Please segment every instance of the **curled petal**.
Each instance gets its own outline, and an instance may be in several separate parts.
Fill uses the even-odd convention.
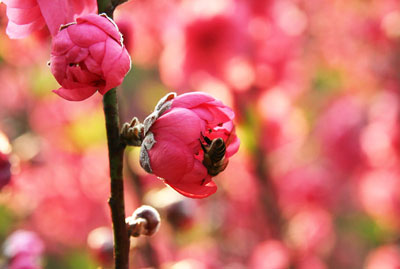
[[[195,107],[201,104],[215,100],[213,97],[205,93],[198,92],[195,92],[191,93],[187,93],[176,97],[173,102],[172,107],[191,108]]]
[[[233,141],[230,142],[226,149],[226,158],[228,158],[230,157],[238,151],[240,145],[240,141],[238,137],[236,136],[234,136]]]
[[[74,44],[76,46],[86,48],[90,47],[92,45],[97,43],[106,41],[108,37],[105,32],[101,29],[96,27],[96,26],[89,24],[76,24],[75,27],[67,27],[66,30],[68,31],[69,37]]]
[[[92,24],[98,28],[102,29],[107,35],[111,37],[122,45],[121,38],[122,38],[121,34],[120,34],[117,26],[109,17],[104,14],[100,15],[108,20],[100,20],[98,19],[98,15],[94,14],[89,14],[83,17],[77,18],[77,23],[84,23],[86,22]]]
[[[93,95],[96,91],[96,88],[92,87],[78,88],[70,89],[66,89],[62,87],[61,88],[52,91],[61,97],[67,100],[72,101],[81,101],[86,99]]]
[[[191,183],[186,183],[170,184],[170,182],[166,181],[164,182],[181,194],[187,197],[192,198],[205,198],[211,195],[216,192],[217,188],[216,184],[212,181],[204,185],[200,185]]]

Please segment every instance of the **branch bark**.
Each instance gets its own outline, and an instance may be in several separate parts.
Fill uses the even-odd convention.
[[[124,189],[122,172],[123,168],[123,159],[125,144],[121,141],[120,136],[119,116],[118,109],[116,89],[114,88],[106,93],[103,98],[103,106],[105,117],[109,156],[109,160],[111,184],[111,195],[108,202],[111,210],[114,238],[114,251],[115,269],[128,269],[130,240],[126,227],[125,220],[124,193]]]
[[[116,88],[115,88],[108,91],[103,98],[103,106],[105,117],[107,137],[109,156],[109,161],[111,185],[111,194],[108,202],[110,207],[112,217],[114,240],[114,260],[116,269],[129,269],[129,260],[130,238],[128,234],[125,222],[124,192],[123,177],[122,173],[123,169],[123,161],[125,146],[120,137],[120,126]],[[118,4],[122,3],[124,1],[116,0],[97,0],[99,14],[104,13],[111,18],[113,18],[113,13]]]

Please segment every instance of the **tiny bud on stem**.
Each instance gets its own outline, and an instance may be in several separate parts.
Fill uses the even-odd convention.
[[[126,218],[126,222],[129,235],[136,237],[138,237],[141,235],[151,236],[157,232],[159,228],[161,220],[159,214],[156,209],[150,206],[144,205],[135,210],[131,217]]]
[[[132,122],[128,123],[124,123],[121,129],[121,133],[120,134],[122,141],[128,145],[135,146],[141,146],[144,136],[144,129],[143,124],[141,124],[139,120],[135,117],[130,121]]]

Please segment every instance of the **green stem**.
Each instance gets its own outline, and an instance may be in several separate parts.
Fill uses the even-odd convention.
[[[111,18],[113,18],[113,13],[116,7],[121,4],[128,1],[129,0],[97,0],[98,8],[98,14],[105,13]]]
[[[115,269],[128,269],[129,259],[129,252],[130,242],[125,222],[124,191],[122,171],[123,167],[123,158],[125,146],[121,141],[120,137],[119,118],[116,89],[115,88],[108,91],[103,98],[103,105],[105,117],[107,136],[109,155],[109,160],[111,184],[111,195],[108,202],[111,210],[114,238],[114,249]]]

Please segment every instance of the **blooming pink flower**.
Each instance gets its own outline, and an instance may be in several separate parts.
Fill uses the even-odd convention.
[[[158,176],[167,184],[183,195],[193,198],[204,198],[214,193],[217,188],[203,162],[204,154],[201,144],[210,139],[222,138],[226,146],[225,160],[236,153],[239,147],[239,140],[236,135],[233,123],[234,113],[231,109],[207,94],[198,92],[183,94],[175,98],[175,94],[169,94],[158,103],[154,112],[144,120],[144,132],[145,136],[141,149],[140,163],[145,170]]]
[[[50,64],[51,71],[62,87],[54,91],[57,94],[67,100],[76,101],[84,100],[92,95],[98,90],[101,94],[105,94],[108,90],[121,84],[125,75],[129,71],[131,64],[130,57],[122,42],[122,37],[116,25],[111,19],[104,15],[90,14],[77,18],[76,22],[63,27],[53,40]]]
[[[92,13],[97,13],[97,2],[94,0],[54,0],[50,1],[44,0],[2,0],[7,6],[6,14],[9,20],[6,31],[7,35],[11,38],[23,38],[47,25],[50,32],[53,36],[57,34],[60,26],[73,21],[75,16]]]

